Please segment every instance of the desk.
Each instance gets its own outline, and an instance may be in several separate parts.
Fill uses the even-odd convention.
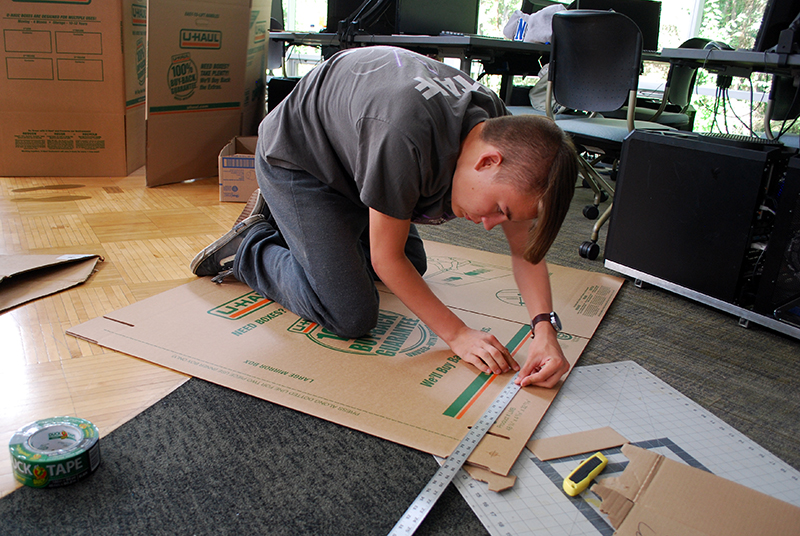
[[[784,55],[773,53],[756,52],[747,50],[711,50],[680,48],[674,49],[663,49],[660,55],[662,61],[678,62],[690,64],[703,68],[711,72],[740,77],[749,77],[752,72],[760,72],[784,74],[789,74],[794,70],[800,69],[800,54]]]
[[[800,54],[783,54],[749,51],[751,50],[713,50],[691,49],[664,49],[661,53],[662,59],[675,63],[692,65],[716,74],[748,78],[754,71],[793,77],[800,75]],[[767,136],[771,138],[770,122],[775,104],[771,92],[764,118],[764,129]]]
[[[510,93],[512,75],[536,75],[541,68],[540,59],[549,57],[550,45],[507,40],[508,39],[474,35],[451,35],[435,36],[413,35],[354,35],[353,43],[357,46],[369,46],[380,45],[395,46],[438,57],[454,57],[460,59],[462,71],[469,73],[472,61],[477,61],[481,63],[486,74],[501,75],[501,95],[507,97]],[[323,33],[271,32],[268,38],[291,45],[300,45],[320,47],[330,47],[338,50],[341,46],[336,34]]]
[[[536,76],[549,56],[550,44],[530,43],[480,35],[441,35],[437,36],[415,35],[379,35],[365,34],[354,36],[353,43],[358,46],[371,46],[380,45],[395,46],[438,57],[454,57],[460,59],[462,71],[469,73],[472,61],[477,61],[482,64],[485,74],[501,76],[500,94],[505,102],[509,102],[513,76]],[[334,33],[270,32],[269,39],[289,44],[340,49],[341,44]],[[643,53],[642,61],[670,61],[657,53]]]

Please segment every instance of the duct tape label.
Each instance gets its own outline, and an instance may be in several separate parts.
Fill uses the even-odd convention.
[[[13,472],[17,481],[30,487],[41,488],[58,487],[72,484],[94,472],[100,463],[99,431],[93,423],[83,419],[65,416],[46,419],[34,422],[17,431],[9,443]]]

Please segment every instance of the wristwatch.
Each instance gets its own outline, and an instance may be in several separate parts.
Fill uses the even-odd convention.
[[[531,320],[531,337],[535,336],[534,334],[535,326],[540,322],[546,321],[549,322],[556,332],[560,332],[562,329],[562,325],[559,317],[556,312],[553,311],[549,313],[543,313],[536,316]]]

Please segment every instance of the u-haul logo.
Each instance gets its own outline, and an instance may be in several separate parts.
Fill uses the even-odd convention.
[[[131,8],[132,12],[132,22],[133,26],[145,27],[147,19],[147,9],[146,5],[132,4]]]
[[[206,30],[182,29],[180,32],[180,48],[185,49],[221,49],[222,31]]]
[[[232,320],[237,320],[263,308],[273,303],[273,300],[264,297],[253,291],[209,310],[207,313],[216,316]]]
[[[267,31],[266,26],[266,22],[262,21],[258,21],[255,26],[254,38],[253,42],[256,44],[262,43],[266,41]]]

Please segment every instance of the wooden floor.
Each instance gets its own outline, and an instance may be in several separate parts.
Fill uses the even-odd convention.
[[[146,188],[144,168],[126,178],[0,178],[0,255],[88,253],[101,255],[104,260],[87,282],[76,287],[0,313],[0,443],[7,446],[15,430],[40,418],[67,415],[88,419],[100,428],[101,438],[181,385],[188,377],[155,365],[101,348],[64,334],[70,327],[195,279],[188,264],[196,253],[228,230],[243,208],[243,204],[218,202],[217,178],[213,178],[155,188]],[[19,487],[12,476],[8,449],[4,447],[0,465],[0,497]]]

